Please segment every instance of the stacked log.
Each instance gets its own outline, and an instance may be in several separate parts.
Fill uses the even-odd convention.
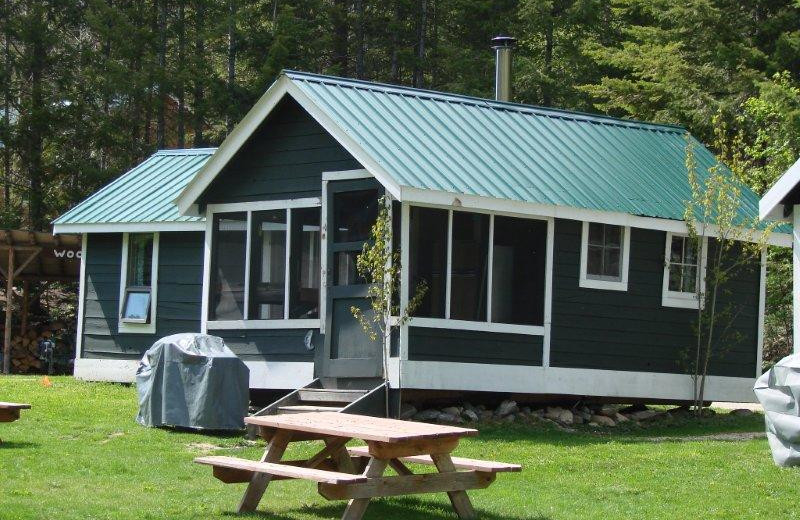
[[[19,333],[12,335],[11,346],[11,362],[12,372],[17,373],[25,373],[38,372],[45,368],[44,364],[39,358],[39,343],[43,340],[51,338],[54,333],[64,328],[64,324],[59,322],[55,322],[51,324],[44,324],[37,327],[32,327],[24,333]]]

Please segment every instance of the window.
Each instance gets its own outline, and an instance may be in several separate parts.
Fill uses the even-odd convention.
[[[540,219],[518,218],[481,213],[417,207],[409,207],[409,288],[412,292],[422,279],[428,283],[428,291],[413,318],[414,325],[426,327],[443,327],[543,335],[546,279],[548,222]]]
[[[630,227],[590,222],[584,222],[582,228],[581,257],[579,286],[586,288],[627,291],[630,239]]]
[[[418,207],[410,207],[409,235],[410,249],[409,263],[410,285],[413,292],[422,282],[427,283],[427,291],[415,313],[417,317],[445,318],[448,236],[449,215],[448,210]]]
[[[158,234],[144,233],[127,233],[123,235],[120,286],[119,332],[155,333],[155,311],[157,275]]]
[[[545,285],[547,221],[495,216],[493,232],[491,322],[527,325],[542,325],[544,321],[544,298],[534,296],[544,294]]]
[[[217,328],[224,328],[228,325],[220,322],[246,320],[264,322],[279,320],[319,319],[320,300],[320,207],[284,207],[280,208],[215,214],[212,231],[212,269],[209,296],[209,320],[216,323]],[[304,327],[314,324],[299,323]]]
[[[692,308],[697,309],[699,300],[697,293],[699,283],[701,294],[704,289],[705,279],[704,275],[706,259],[707,239],[703,238],[700,242],[700,251],[698,251],[698,242],[689,236],[667,233],[663,287],[662,304],[666,306]]]

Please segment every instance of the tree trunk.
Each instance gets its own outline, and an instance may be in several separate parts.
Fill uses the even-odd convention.
[[[167,20],[167,4],[168,0],[159,0],[158,9],[159,9],[157,25],[158,43],[158,48],[157,57],[158,63],[157,98],[157,120],[156,139],[157,147],[160,149],[165,147],[166,137],[165,138],[166,128],[165,114],[167,94],[166,83]]]
[[[227,85],[229,104],[226,120],[226,126],[228,133],[232,130],[236,121],[236,98],[235,93],[237,40],[236,31],[236,13],[237,11],[236,0],[229,0],[228,35]]]
[[[12,73],[10,47],[11,33],[11,27],[10,0],[4,0],[4,9],[5,18],[4,29],[4,96],[3,133],[1,137],[3,142],[3,162],[4,166],[3,189],[3,195],[4,209],[8,212],[11,201],[11,170],[10,125],[11,92],[12,84]]]
[[[177,148],[185,148],[185,88],[184,81],[186,68],[185,65],[185,0],[179,0],[178,15],[178,35],[177,78],[177,83],[176,87],[177,91],[178,110],[177,117]]]
[[[358,79],[365,79],[365,50],[364,11],[364,5],[363,0],[355,0],[355,5],[356,25],[355,29],[356,49],[356,53],[355,74]]]
[[[425,43],[427,16],[427,0],[419,0],[419,7],[417,27],[416,57],[412,81],[415,88],[422,88],[424,85],[424,78],[423,63],[425,55]]]
[[[392,15],[393,16],[391,34],[391,59],[390,68],[391,82],[397,84],[400,82],[399,56],[401,19],[400,10],[400,2],[395,0]]]
[[[29,183],[29,224],[31,229],[36,230],[44,229],[46,222],[43,203],[43,152],[45,136],[47,132],[48,110],[45,105],[43,80],[47,56],[43,37],[34,36],[32,41],[27,43],[31,48],[28,74],[30,93],[30,103],[25,142],[26,142],[24,162],[27,172]],[[36,27],[32,34],[43,34],[47,30],[44,13],[38,10],[33,21]]]
[[[349,29],[347,17],[347,0],[334,0],[332,8],[332,24],[333,28],[332,59],[333,73],[340,76],[347,76],[348,72],[348,37]]]
[[[542,86],[542,102],[543,106],[551,106],[552,102],[551,88],[552,72],[553,51],[554,43],[554,27],[553,13],[551,13],[551,17],[546,26],[545,33],[544,66],[545,83]]]
[[[206,69],[202,65],[206,62],[205,53],[205,0],[196,0],[194,31],[195,32],[193,73],[193,107],[194,111],[193,124],[193,147],[197,148],[205,146],[205,141],[203,133],[205,122],[205,104],[204,99],[205,79],[204,74]]]

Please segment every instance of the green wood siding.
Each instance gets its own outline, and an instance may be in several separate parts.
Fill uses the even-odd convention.
[[[461,330],[418,327],[409,327],[409,360],[519,365],[541,365],[543,340],[541,336]]]
[[[580,288],[578,283],[580,254],[581,222],[556,219],[552,315],[551,366],[673,373],[685,373],[683,360],[693,344],[692,325],[696,319],[697,311],[662,306],[661,302],[666,232],[633,228],[631,234],[629,279],[627,292]],[[737,273],[728,286],[730,294],[723,297],[723,306],[734,300],[738,311],[736,326],[742,338],[738,343],[726,345],[724,354],[711,362],[710,374],[754,378],[756,367],[759,284],[760,273],[757,265]]]
[[[361,168],[358,162],[343,148],[291,98],[285,98],[274,110],[219,174],[201,198],[204,203],[218,203],[285,199],[321,196],[321,174],[325,171],[335,171]]]
[[[87,241],[85,294],[85,314],[82,358],[136,359],[159,338],[174,333],[199,331],[202,281],[203,237],[200,232],[161,232],[159,243],[159,258],[158,289],[155,334],[122,334],[118,332],[119,293],[122,234],[90,234]]]
[[[209,330],[209,334],[216,335],[222,337],[227,345],[242,359],[246,361],[257,361],[261,360],[278,361],[313,361],[314,355],[314,350],[308,350],[304,344],[304,339],[308,329],[265,329],[261,330]],[[322,350],[323,338],[315,328],[312,343],[316,349]]]

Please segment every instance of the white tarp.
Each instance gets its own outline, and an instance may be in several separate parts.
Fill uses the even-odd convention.
[[[758,399],[764,408],[767,436],[775,464],[784,467],[800,465],[800,354],[796,354],[785,357],[756,381],[754,391]]]
[[[140,362],[136,376],[139,404],[138,423],[147,426],[172,426],[216,430],[233,430],[242,429],[249,402],[249,369],[224,343],[222,338],[203,334],[185,333],[165,337],[157,341],[145,354]]]

